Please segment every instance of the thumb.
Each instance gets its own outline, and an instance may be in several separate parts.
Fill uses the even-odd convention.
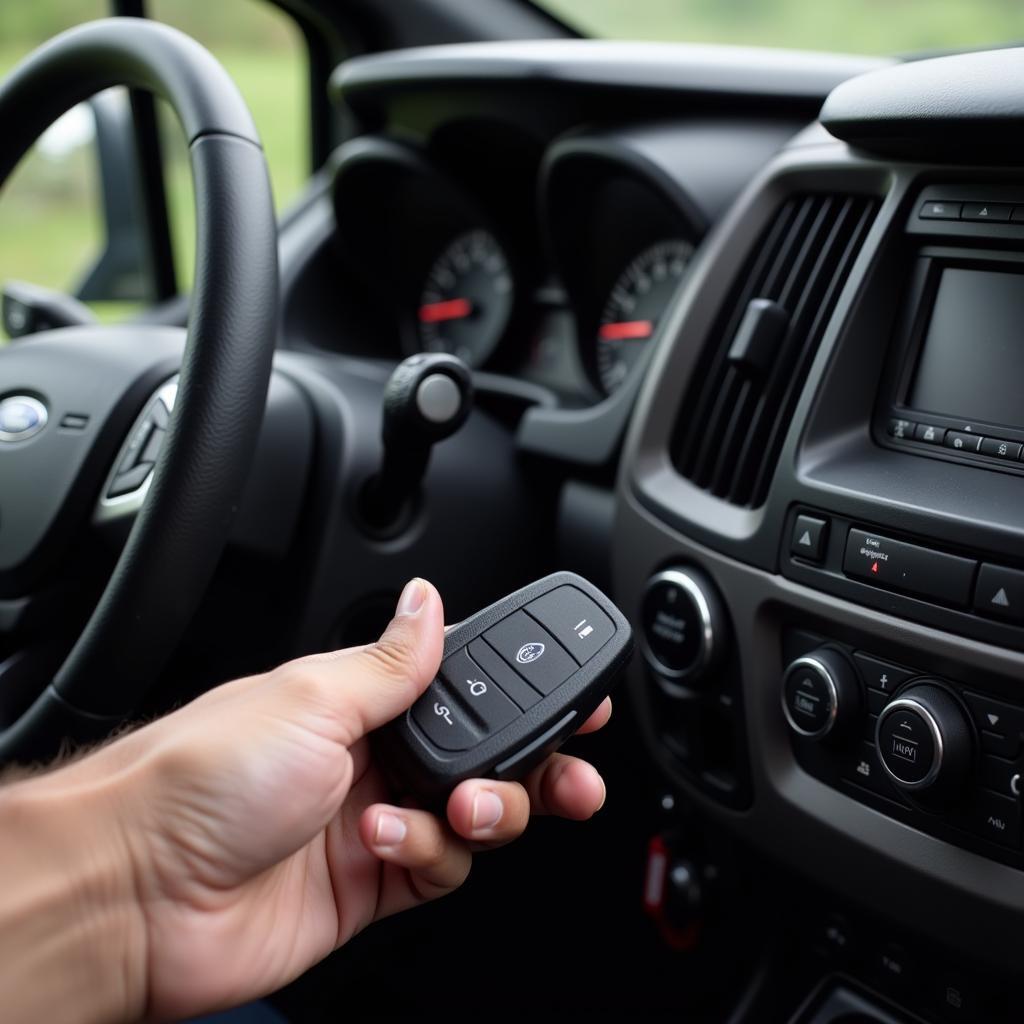
[[[436,588],[423,579],[416,578],[407,583],[398,602],[395,615],[378,641],[316,662],[316,671],[330,674],[334,687],[339,717],[349,744],[396,717],[410,706],[424,691],[437,674],[442,657],[444,638],[444,616],[442,602]]]

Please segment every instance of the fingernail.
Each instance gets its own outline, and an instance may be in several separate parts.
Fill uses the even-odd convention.
[[[413,615],[421,608],[425,601],[427,592],[424,582],[418,578],[414,578],[405,585],[397,606],[397,615]]]
[[[375,846],[396,846],[404,840],[407,832],[407,826],[401,818],[388,812],[381,812],[378,817],[375,831],[374,842]]]
[[[501,819],[504,809],[501,798],[491,790],[479,790],[473,799],[471,824],[474,831],[483,831],[495,827]]]
[[[601,810],[604,806],[606,802],[607,798],[607,787],[605,782],[603,778],[601,778],[602,791],[602,795],[601,800],[595,812],[596,813]]]

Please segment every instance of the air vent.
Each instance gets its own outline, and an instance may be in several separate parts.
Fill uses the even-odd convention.
[[[810,366],[848,273],[878,208],[878,200],[865,196],[810,194],[791,197],[779,210],[735,283],[695,373],[676,428],[673,458],[678,470],[699,487],[738,506],[757,507],[764,502],[785,434]]]

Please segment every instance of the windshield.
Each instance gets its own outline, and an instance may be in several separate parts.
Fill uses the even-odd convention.
[[[885,55],[954,50],[1024,41],[1024,2],[1020,0],[769,0],[535,0],[541,7],[584,35],[607,38],[722,43]]]

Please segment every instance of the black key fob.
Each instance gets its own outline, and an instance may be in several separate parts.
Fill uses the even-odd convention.
[[[581,576],[561,571],[533,583],[464,620],[447,633],[440,673],[414,705],[380,732],[378,739],[382,759],[401,785],[431,805],[440,801],[462,780],[479,777],[505,780],[522,778],[584,723],[605,697],[632,653],[632,631],[625,617],[605,595]]]

